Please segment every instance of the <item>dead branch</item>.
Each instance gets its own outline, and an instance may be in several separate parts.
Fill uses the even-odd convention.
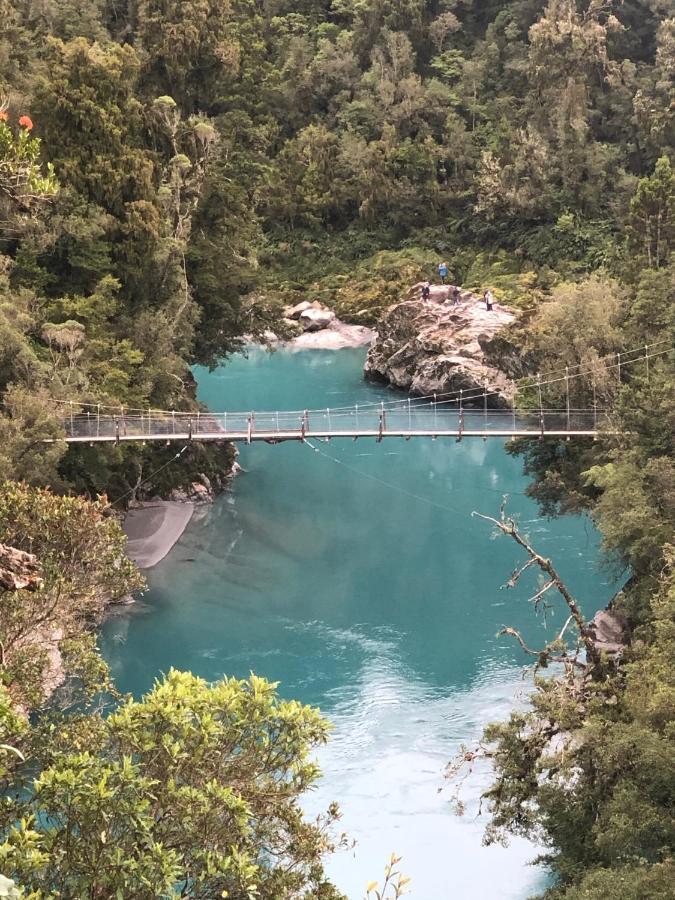
[[[572,615],[570,615],[563,626],[558,636],[557,641],[558,643],[562,641],[566,630],[570,623],[574,620]]]
[[[541,650],[534,650],[527,645],[519,631],[509,626],[502,626],[502,629],[498,632],[498,636],[509,635],[516,639],[525,653],[538,658],[538,662],[535,668],[535,675],[541,666],[550,663],[557,663],[574,666],[582,669],[586,668],[584,664],[578,661],[577,656],[570,656],[566,653],[555,653],[554,648],[559,642],[561,638],[560,636],[554,641],[548,644]]]
[[[531,559],[522,565],[516,568],[506,583],[503,587],[512,588],[516,586],[523,573],[531,566],[535,564],[535,560]]]
[[[505,500],[501,506],[499,519],[479,513],[475,511],[471,515],[485,520],[496,526],[500,531],[513,539],[528,555],[532,563],[537,565],[549,578],[549,585],[536,594],[533,600],[543,594],[544,590],[548,590],[550,586],[554,586],[563,598],[568,608],[586,652],[587,659],[593,669],[599,669],[601,661],[599,652],[595,644],[592,634],[576,601],[553,566],[551,561],[540,555],[520,533],[514,519],[505,515]],[[521,566],[521,573],[525,570]]]
[[[498,636],[509,635],[516,639],[525,653],[536,657],[540,657],[542,651],[534,650],[527,645],[519,631],[509,626],[502,626],[501,630],[498,632]]]
[[[539,605],[542,598],[546,592],[556,585],[554,581],[548,581],[545,585],[532,596],[528,600],[528,602],[532,603],[537,610]]]

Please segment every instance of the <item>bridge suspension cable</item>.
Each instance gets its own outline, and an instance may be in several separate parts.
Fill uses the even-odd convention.
[[[516,394],[533,388],[539,392],[540,400],[539,408],[544,410],[541,393],[545,387],[565,382],[568,389],[572,380],[590,376],[595,390],[595,378],[599,373],[599,365],[605,373],[616,370],[620,377],[623,368],[642,361],[648,366],[649,360],[674,352],[671,342],[664,339],[635,349],[610,354],[599,359],[597,365],[584,369],[582,364],[519,379],[514,381]],[[341,413],[357,408],[365,411],[375,408],[393,410],[412,402],[418,407],[426,401],[435,407],[452,404],[473,404],[491,397],[499,396],[501,392],[497,390],[459,390],[384,401],[365,401],[361,404],[330,408],[331,413]],[[66,400],[50,399],[53,403],[68,407],[72,414],[75,408],[95,410],[97,415],[109,409],[112,415],[130,415],[134,414],[194,418],[198,411],[187,411],[85,402],[78,400]],[[303,410],[285,410],[284,413],[311,414],[320,414],[330,407],[320,407]]]

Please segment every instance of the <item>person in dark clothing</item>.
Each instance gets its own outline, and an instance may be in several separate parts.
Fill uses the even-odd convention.
[[[421,291],[421,296],[423,300],[428,300],[430,297],[430,282],[427,281],[423,283]]]
[[[455,285],[452,287],[450,295],[451,302],[454,307],[460,304],[461,298],[461,293],[459,287]]]

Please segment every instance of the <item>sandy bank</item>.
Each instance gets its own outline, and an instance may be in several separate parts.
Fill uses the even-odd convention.
[[[154,501],[128,511],[123,526],[124,531],[127,536],[127,555],[142,569],[152,568],[165,557],[184,532],[194,512],[194,504],[190,502]]]

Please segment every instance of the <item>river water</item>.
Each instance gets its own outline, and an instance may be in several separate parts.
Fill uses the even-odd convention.
[[[504,717],[527,691],[522,654],[509,639],[495,636],[502,624],[514,625],[534,644],[561,627],[565,613],[556,603],[545,625],[535,619],[526,600],[534,578],[517,591],[499,590],[521,556],[506,536],[494,540],[490,524],[470,516],[473,510],[496,515],[503,495],[540,551],[552,557],[589,614],[607,602],[614,587],[599,566],[598,536],[586,518],[541,519],[527,497],[520,462],[506,455],[502,442],[386,439],[382,444],[363,440],[315,444],[252,445],[241,450],[240,462],[247,472],[236,479],[234,490],[197,515],[167,559],[148,574],[150,589],[134,614],[107,622],[101,639],[119,688],[138,695],[172,665],[214,680],[225,673],[243,678],[251,671],[279,682],[282,694],[319,706],[334,725],[332,741],[319,755],[325,777],[305,803],[312,815],[336,798],[344,811],[341,825],[357,842],[354,849],[337,854],[327,863],[330,875],[351,900],[361,900],[367,881],[378,878],[392,850],[403,856],[402,870],[411,877],[413,900],[521,900],[545,884],[545,873],[529,864],[537,849],[516,839],[506,848],[480,844],[485,820],[477,818],[477,799],[490,777],[483,769],[465,783],[466,816],[458,818],[453,813],[443,768],[462,743],[474,741],[486,722]],[[391,391],[362,382],[363,349],[337,351],[251,352],[210,373],[198,370],[199,398],[215,410],[320,408],[395,399]]]

